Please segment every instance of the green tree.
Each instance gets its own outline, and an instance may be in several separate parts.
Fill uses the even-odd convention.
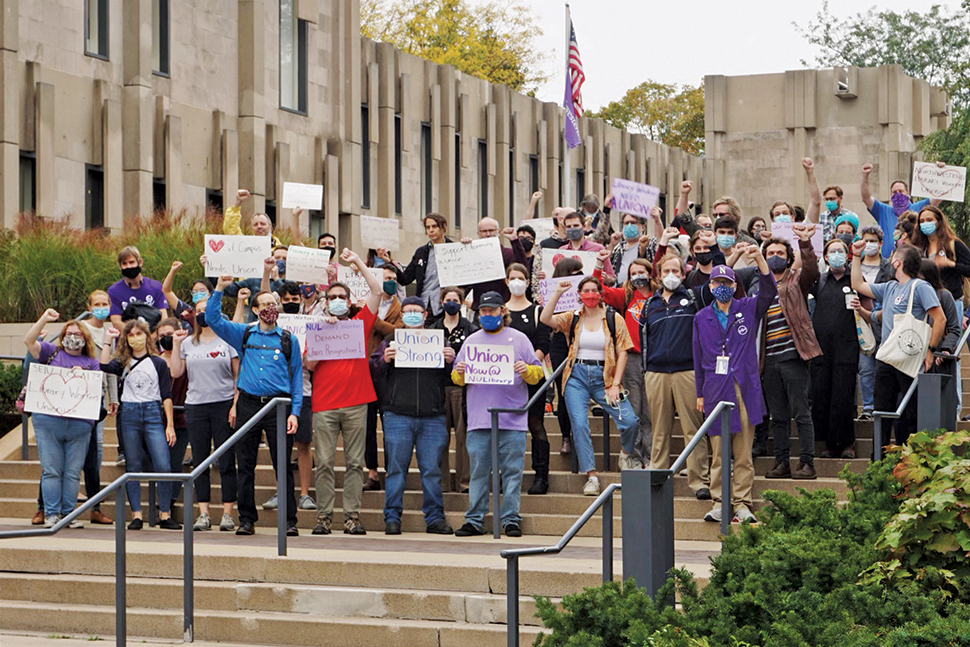
[[[586,113],[585,117],[600,118],[614,127],[645,135],[654,141],[680,148],[689,153],[697,155],[703,154],[705,133],[704,124],[704,84],[697,86],[666,84],[648,80],[626,92],[620,100],[612,102],[598,111]]]
[[[515,91],[532,92],[546,80],[541,69],[545,56],[537,46],[537,38],[542,35],[535,16],[527,6],[516,1],[490,0],[482,5],[464,0],[361,0],[360,20],[362,36],[378,41],[390,43],[403,51],[440,64],[448,64],[465,73],[494,83],[505,84]]]

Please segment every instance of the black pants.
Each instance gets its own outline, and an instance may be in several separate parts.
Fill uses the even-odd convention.
[[[364,462],[367,470],[378,470],[377,424],[377,421],[380,409],[377,401],[367,404],[365,445]]]
[[[259,447],[264,431],[271,455],[275,474],[277,463],[277,433],[285,433],[285,429],[277,430],[277,416],[275,411],[271,411],[236,444],[237,480],[237,500],[240,522],[249,522],[254,524],[259,519],[255,502],[255,471]],[[296,503],[294,492],[294,482],[292,470],[289,465],[294,439],[292,435],[286,435],[286,455],[284,463],[286,474],[286,488],[283,495],[287,497],[287,521],[290,526],[295,526],[297,522]],[[245,425],[264,405],[261,399],[240,391],[237,403],[237,426]]]
[[[908,389],[914,379],[881,361],[877,360],[876,365],[874,397],[874,409],[878,411],[894,411],[898,405],[900,398]],[[914,394],[901,416],[895,423],[895,432],[896,444],[904,444],[909,436],[916,431],[917,394]],[[882,438],[876,440],[884,445],[888,443],[889,435],[889,428],[885,420],[882,431]]]
[[[824,441],[828,450],[838,453],[855,443],[854,422],[856,407],[856,386],[858,370],[858,345],[855,352],[823,352],[823,355],[812,360],[812,415],[817,440]]]
[[[228,413],[232,406],[232,399],[226,401],[185,406],[185,415],[189,431],[189,438],[192,449],[192,467],[196,467],[209,457],[213,448],[218,448],[232,435],[233,430],[228,421]],[[237,501],[237,480],[235,454],[230,449],[217,460],[221,484],[221,498],[223,504]],[[198,502],[211,502],[210,470],[205,470],[195,481],[195,495]]]
[[[799,436],[799,459],[802,464],[814,465],[814,427],[811,414],[810,387],[811,376],[808,364],[799,358],[765,365],[763,385],[764,394],[768,404],[774,448],[775,460],[788,464],[790,457],[790,448],[791,420],[795,420]]]
[[[571,438],[571,425],[563,394],[563,387],[562,374],[560,373],[555,382],[558,398],[557,413],[561,434],[563,439]],[[566,359],[566,355],[560,355],[554,352],[550,352],[551,360],[554,370]]]

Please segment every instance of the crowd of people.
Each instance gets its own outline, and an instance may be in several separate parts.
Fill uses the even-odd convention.
[[[931,200],[911,201],[906,181],[892,182],[888,204],[872,198],[868,181],[872,165],[862,166],[861,196],[877,224],[865,226],[844,206],[841,186],[818,187],[813,160],[802,159],[811,201],[805,210],[784,199],[745,221],[738,201],[728,196],[715,200],[711,214],[698,213],[689,199],[693,184],[685,179],[671,218],[655,206],[646,218],[610,212],[611,197],[585,196],[579,209],[555,208],[549,232],[526,225],[503,228],[491,217],[478,221],[478,238],[502,237],[506,278],[464,285],[441,285],[435,246],[453,241],[447,237],[447,219],[433,212],[422,217],[427,240],[405,263],[381,248],[359,255],[324,232],[314,246],[331,251],[331,264],[317,283],[286,280],[286,253],[265,213],[251,218],[252,235],[271,237],[272,249],[261,278],[198,278],[187,295],[173,292],[173,278],[183,265],[175,261],[163,282],[144,276],[141,251],[127,246],[116,256],[122,279],[88,298],[88,311],[64,324],[57,337],[47,340],[45,328],[62,317],[48,309],[24,337],[30,360],[63,368],[104,371],[103,406],[99,421],[32,415],[43,473],[34,523],[52,526],[75,507],[82,471],[88,497],[98,491],[105,417],[117,416],[119,459],[129,471],[182,471],[187,448],[196,467],[276,396],[291,399],[284,428],[269,414],[218,461],[222,510],[218,529],[251,536],[259,517],[254,476],[263,437],[277,469],[277,434],[285,434],[288,457],[295,444],[299,494],[292,469],[285,469],[287,534],[297,535],[297,510],[316,510],[313,535],[333,533],[339,438],[343,455],[341,514],[344,534],[366,534],[360,518],[362,491],[384,489],[384,533],[400,535],[408,472],[416,456],[427,533],[481,536],[489,506],[491,408],[523,409],[499,414],[498,444],[502,499],[496,517],[507,536],[522,536],[520,501],[529,436],[532,474],[528,495],[548,493],[551,445],[545,423],[554,408],[562,435],[561,455],[574,454],[589,497],[600,493],[590,429],[590,405],[605,411],[619,430],[621,469],[668,469],[675,422],[686,444],[719,402],[730,401],[732,466],[721,465],[719,425],[688,459],[685,476],[696,498],[715,502],[705,520],[721,521],[720,479],[731,477],[734,521],[751,520],[755,457],[766,455],[770,436],[775,459],[765,478],[815,479],[815,441],[825,442],[821,457],[856,458],[854,420],[871,420],[873,410],[893,409],[914,378],[875,348],[891,338],[898,315],[908,313],[930,324],[923,369],[953,372],[956,361],[939,356],[955,350],[964,322],[964,285],[970,285],[970,252]],[[311,315],[324,325],[352,319],[363,326],[367,357],[308,359],[301,339],[277,323],[280,313]],[[441,330],[443,363],[435,367],[397,366],[395,331]],[[489,360],[495,346],[511,349],[512,383],[483,383],[468,373]],[[209,471],[196,480],[197,531],[213,528]],[[160,528],[181,528],[171,514],[180,486],[162,481],[158,486]],[[468,494],[464,524],[453,530],[444,515],[444,491]],[[224,234],[241,234],[241,207],[251,196],[243,189],[225,215]],[[366,280],[367,291],[356,295],[338,276],[338,263],[351,266]],[[130,481],[128,491],[134,531],[143,526],[139,483]],[[895,427],[897,443],[915,430],[915,397]],[[554,386],[524,410],[554,368],[566,363]],[[294,241],[305,241],[297,209],[290,224]],[[792,420],[799,438],[797,464],[790,459]],[[578,306],[560,309],[559,302],[573,290]],[[570,251],[596,254],[592,272],[580,257]],[[110,524],[112,520],[95,507],[91,522]],[[542,255],[556,255],[549,277]],[[383,466],[379,460],[377,427],[383,435]],[[261,508],[280,505],[275,494]],[[533,216],[536,193],[525,215]]]

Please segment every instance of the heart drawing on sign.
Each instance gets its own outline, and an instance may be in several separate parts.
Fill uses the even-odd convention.
[[[210,240],[208,243],[209,247],[216,253],[220,251],[224,247],[225,243],[223,240]]]
[[[936,198],[943,196],[962,184],[963,180],[960,173],[952,169],[941,168],[934,166],[921,166],[916,173],[916,181],[923,189],[927,195]]]
[[[558,265],[559,261],[560,261],[564,258],[565,258],[563,254],[555,254],[553,258],[553,266],[554,266]]]
[[[41,383],[41,391],[45,400],[49,406],[61,416],[65,416],[79,406],[84,399],[85,394],[85,390],[80,389],[72,405],[71,395],[68,385],[72,382],[76,380],[80,381],[81,385],[84,385],[84,378],[77,375],[73,376],[66,380],[59,374],[50,374],[43,379]],[[63,406],[59,406],[53,403],[50,398],[51,394],[59,396],[59,400],[63,401]]]

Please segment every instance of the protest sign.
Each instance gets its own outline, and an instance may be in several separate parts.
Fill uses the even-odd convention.
[[[396,368],[443,368],[445,365],[443,352],[444,348],[444,330],[413,329],[400,328],[395,330],[395,351],[394,364]]]
[[[37,363],[30,363],[24,411],[61,417],[91,420],[97,420],[100,416],[102,396],[102,386],[103,372],[96,371],[63,368]]]
[[[792,226],[800,223],[782,222],[774,222],[770,224],[772,237],[780,238],[789,241],[796,252],[799,248],[799,239]],[[819,224],[816,228],[811,240],[816,256],[821,257],[823,253],[824,242],[823,237],[823,229]]]
[[[465,370],[464,377],[466,384],[510,385],[514,383],[515,373],[513,368],[515,352],[513,346],[489,345],[466,345],[464,349],[465,353]]]
[[[583,275],[591,275],[595,269],[597,252],[591,251],[579,251],[568,249],[544,249],[542,252],[542,265],[541,270],[545,273],[547,278],[551,278],[555,267],[561,259],[568,257],[575,258],[583,263]]]
[[[322,208],[323,190],[323,185],[293,183],[291,182],[284,182],[281,209],[290,209],[301,208],[306,211],[311,210],[319,210]]]
[[[331,250],[318,249],[291,245],[288,249],[286,261],[286,280],[301,282],[310,282],[318,284],[329,284],[327,269],[331,259]]]
[[[551,236],[552,231],[555,230],[555,223],[553,218],[539,218],[520,221],[519,226],[530,226],[535,231],[536,237],[536,244],[545,239]]]
[[[477,239],[468,244],[456,243],[436,244],[434,248],[439,281],[439,285],[445,286],[454,285],[468,285],[505,278],[505,268],[499,238]]]
[[[398,220],[391,218],[372,217],[360,215],[361,241],[365,247],[375,249],[385,249],[391,251],[399,251],[400,247],[399,237],[400,231]]]
[[[966,178],[966,168],[957,166],[945,166],[941,168],[934,163],[915,162],[912,181],[912,196],[960,202],[964,201]]]
[[[306,348],[306,327],[308,323],[318,323],[323,321],[323,317],[316,315],[284,314],[278,314],[277,325],[283,329],[289,331],[297,340],[300,346],[301,352]]]
[[[569,277],[541,279],[539,282],[540,293],[543,305],[549,303],[551,298],[560,282],[565,281],[569,281],[573,286],[561,295],[554,311],[556,313],[578,310],[582,305],[579,299],[577,288],[578,284],[584,277],[582,276],[567,276]]]
[[[363,320],[340,320],[334,324],[330,324],[323,322],[309,322],[305,323],[306,333],[306,359],[313,360],[358,359],[366,357],[364,330]]]
[[[266,236],[213,235],[206,234],[203,253],[206,258],[206,277],[218,277],[224,275],[247,278],[260,278],[263,274],[263,262],[271,253],[271,238]]]
[[[351,294],[351,300],[355,302],[367,297],[370,292],[370,289],[364,276],[355,269],[347,266],[340,265],[337,269],[338,281],[348,286]],[[383,268],[367,268],[377,279],[379,283],[383,282]]]
[[[612,209],[625,214],[631,214],[643,218],[648,218],[650,214],[650,208],[658,204],[660,189],[656,187],[619,178],[614,178],[611,185],[612,203]]]

